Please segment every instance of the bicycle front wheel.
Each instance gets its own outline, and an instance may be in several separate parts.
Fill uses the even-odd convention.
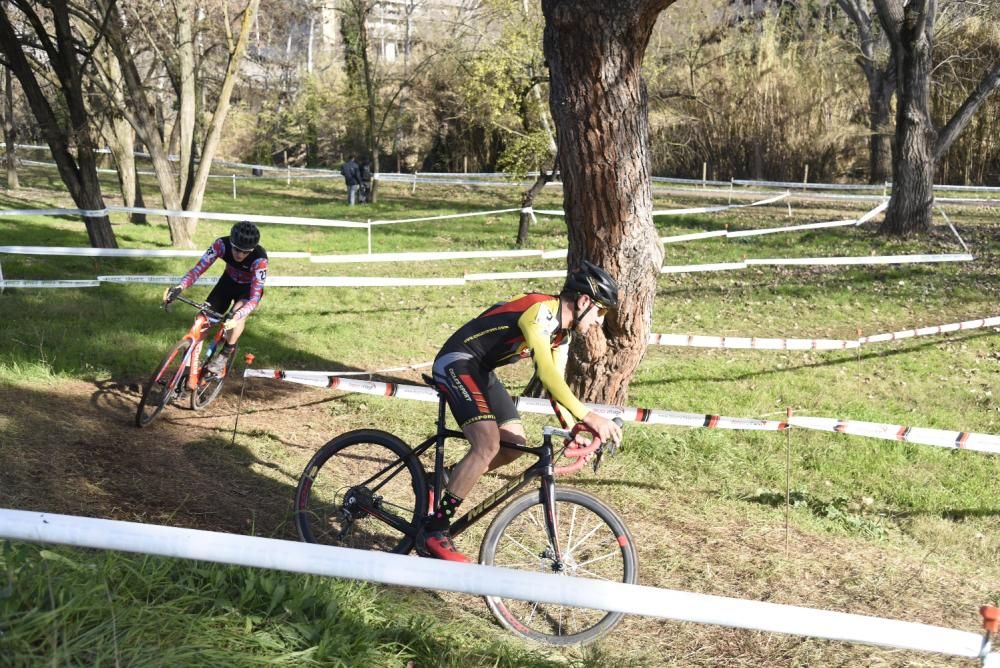
[[[635,584],[638,573],[638,560],[631,536],[620,517],[596,497],[578,490],[556,488],[555,529],[561,555],[557,555],[547,531],[540,491],[530,492],[517,498],[497,515],[485,534],[480,553],[480,563],[515,569]],[[486,597],[489,609],[504,627],[521,637],[556,645],[568,645],[592,642],[612,629],[622,619],[623,613],[579,608],[559,604]]]
[[[221,351],[222,345],[220,341],[210,356],[206,356],[198,365],[199,371],[199,380],[198,387],[190,394],[190,406],[192,410],[197,411],[206,407],[215,400],[220,393],[225,380],[232,368],[236,357],[235,351],[230,355],[223,373],[219,374],[206,373],[206,367]],[[205,355],[208,347],[207,342],[202,347],[201,355]]]
[[[177,395],[177,389],[182,386],[183,376],[183,368],[186,354],[191,343],[188,339],[183,339],[175,345],[163,360],[157,370],[144,387],[135,418],[136,426],[144,427],[151,423],[160,413]]]
[[[416,530],[427,512],[428,495],[424,469],[410,447],[394,435],[378,430],[355,430],[338,436],[323,446],[312,458],[299,481],[295,499],[295,520],[301,539],[308,542],[406,554],[413,549]]]

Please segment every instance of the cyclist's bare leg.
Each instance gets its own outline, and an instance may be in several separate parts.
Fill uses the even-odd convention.
[[[465,498],[498,455],[500,448],[501,431],[495,420],[481,420],[467,425],[463,428],[463,433],[471,445],[469,451],[452,469],[447,489],[454,495],[460,498]]]
[[[500,437],[501,441],[523,445],[527,443],[526,433],[521,422],[518,420],[505,423],[499,427]],[[501,447],[497,454],[490,463],[487,470],[492,471],[505,465],[519,458],[524,453],[508,448]]]
[[[235,321],[234,326],[225,334],[225,342],[230,345],[235,345],[244,331],[246,322],[246,318],[245,318]],[[242,307],[245,303],[245,301],[241,300],[234,305],[233,311],[235,311]]]

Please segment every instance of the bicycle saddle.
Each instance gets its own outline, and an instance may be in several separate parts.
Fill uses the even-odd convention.
[[[424,382],[428,385],[436,389],[437,385],[433,378],[429,375],[424,373],[421,375]]]

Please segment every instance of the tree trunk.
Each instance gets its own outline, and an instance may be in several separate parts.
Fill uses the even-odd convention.
[[[180,193],[184,193],[183,200],[187,200],[191,187],[191,177],[194,170],[194,152],[196,105],[197,94],[195,78],[194,38],[192,24],[194,8],[192,0],[180,0],[176,3],[177,37],[178,92],[179,107],[176,123],[179,128],[179,173],[178,180]]]
[[[905,236],[930,230],[933,204],[934,153],[936,132],[930,116],[929,87],[932,59],[932,34],[936,0],[913,0],[904,7],[896,0],[876,0],[880,18],[888,34],[897,68],[897,105],[895,139],[893,150],[893,189],[886,215],[879,229],[882,234]]]
[[[555,155],[555,164],[550,172],[540,171],[533,185],[525,192],[522,198],[522,209],[520,213],[518,232],[516,242],[517,248],[522,248],[527,244],[528,238],[529,226],[532,215],[527,209],[533,208],[534,200],[537,195],[541,192],[546,184],[552,181],[559,165],[559,157],[557,152]]]
[[[642,59],[656,18],[673,0],[624,0],[615,4],[598,0],[542,0],[545,19],[544,50],[551,74],[550,105],[557,132],[569,244],[568,266],[573,268],[586,258],[608,270],[618,281],[621,289],[619,311],[609,315],[605,329],[575,343],[567,375],[571,385],[582,399],[620,405],[625,402],[629,383],[646,350],[652,311],[664,251],[652,221],[648,140],[647,94],[641,78]]]
[[[47,58],[57,82],[54,86],[65,105],[65,113],[58,116],[38,81],[9,18],[6,6],[0,4],[0,52],[5,54],[8,65],[20,82],[22,90],[50,149],[60,175],[76,205],[82,210],[95,211],[104,209],[89,118],[84,100],[80,64],[77,60],[79,45],[75,43],[70,23],[70,14],[64,0],[54,0],[51,4],[51,22],[35,13],[31,22],[37,30],[50,23],[54,31],[55,41],[48,36],[43,41]],[[92,247],[111,248],[118,247],[108,215],[83,216],[89,239]],[[71,150],[71,144],[76,147],[76,157]]]
[[[16,143],[17,139],[16,124],[14,116],[13,95],[13,81],[10,68],[4,68],[4,100],[3,127],[5,146],[5,157],[7,178],[6,182],[8,190],[16,190],[20,187],[17,168]]]
[[[869,102],[870,106],[869,117],[870,129],[869,152],[869,184],[883,184],[892,179],[892,127],[890,121],[891,101],[895,91],[895,84],[881,72],[877,70],[869,81]]]

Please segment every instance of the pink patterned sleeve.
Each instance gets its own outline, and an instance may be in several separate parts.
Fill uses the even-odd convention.
[[[181,288],[186,289],[195,283],[200,276],[220,257],[224,254],[225,250],[223,239],[219,238],[210,246],[192,269],[184,276],[179,284]]]
[[[232,319],[236,320],[245,318],[251,314],[257,307],[262,299],[263,291],[267,273],[268,265],[266,258],[262,258],[255,261],[251,268],[252,278],[249,298],[242,307],[233,313]]]

